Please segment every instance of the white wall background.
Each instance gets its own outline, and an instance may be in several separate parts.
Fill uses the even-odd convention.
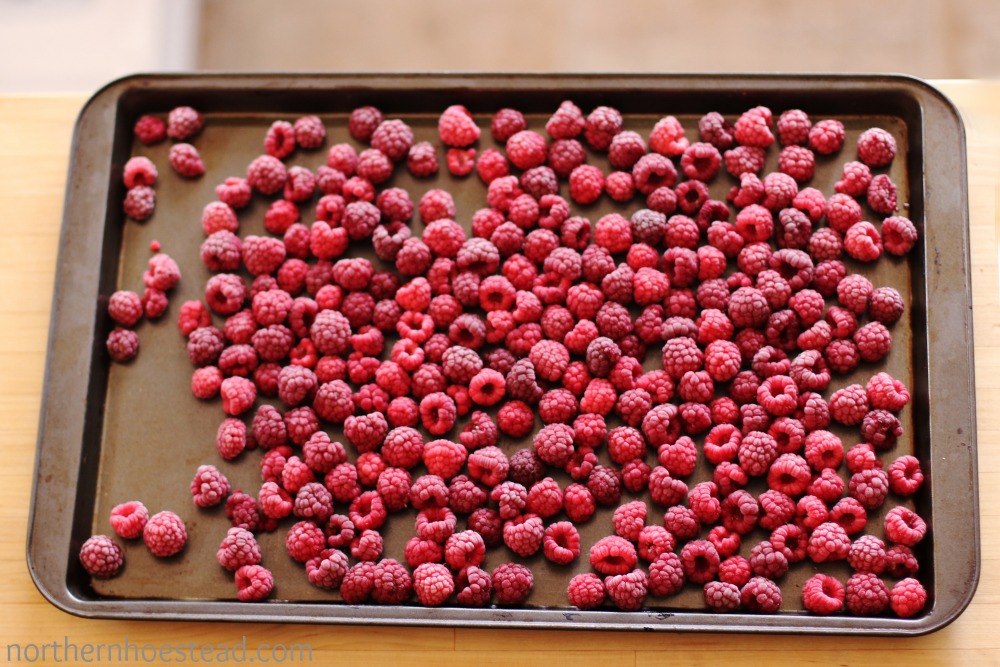
[[[124,75],[144,71],[191,70],[196,65],[200,0],[0,0],[0,93],[93,92],[109,81]]]

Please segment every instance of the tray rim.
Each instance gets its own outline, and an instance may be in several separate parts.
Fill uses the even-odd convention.
[[[210,72],[196,74],[172,73],[135,74],[112,81],[91,96],[81,110],[74,125],[50,323],[26,548],[27,565],[37,589],[56,607],[81,617],[356,624],[370,622],[405,625],[490,626],[557,629],[856,634],[915,636],[939,630],[954,621],[972,601],[980,576],[978,480],[973,352],[966,143],[964,125],[956,106],[935,87],[916,77],[894,74],[783,74],[779,73],[725,74],[405,72],[381,73],[336,73],[282,72],[270,73]],[[327,88],[385,89],[397,81],[413,89],[474,89],[488,80],[494,88],[513,91],[572,84],[590,90],[611,87],[632,89],[655,83],[657,92],[697,89],[718,90],[720,82],[727,92],[748,97],[790,90],[806,92],[824,84],[847,91],[860,91],[877,83],[879,92],[903,93],[919,106],[922,134],[929,122],[949,123],[948,131],[957,143],[959,211],[963,252],[956,256],[932,258],[937,270],[955,268],[963,278],[961,301],[956,307],[965,326],[965,351],[948,349],[967,370],[969,412],[955,418],[968,431],[958,455],[947,462],[947,469],[971,470],[972,521],[951,523],[933,530],[955,532],[968,539],[965,561],[972,565],[960,594],[951,596],[946,609],[935,607],[917,619],[865,618],[860,629],[854,617],[817,617],[801,614],[715,616],[684,611],[582,612],[570,609],[425,609],[417,607],[379,607],[287,602],[247,605],[234,601],[197,601],[198,611],[187,609],[193,601],[88,599],[74,595],[66,584],[69,543],[57,554],[40,553],[47,541],[37,504],[48,497],[64,500],[55,520],[69,532],[82,452],[69,451],[68,478],[54,480],[52,466],[55,445],[46,438],[53,430],[58,437],[66,427],[53,405],[52,394],[67,389],[66,368],[56,361],[68,355],[65,335],[79,322],[66,322],[66,310],[58,307],[69,296],[77,296],[94,276],[73,262],[70,239],[79,235],[80,199],[94,198],[102,206],[88,216],[101,231],[107,218],[107,182],[94,193],[79,187],[76,177],[85,171],[80,149],[90,131],[105,132],[111,138],[116,129],[116,110],[124,95],[134,91],[214,90],[214,86],[237,79],[247,87],[274,92],[308,89],[315,84]],[[944,171],[924,161],[922,178],[925,219],[931,206],[927,201],[928,172]],[[79,354],[75,366],[92,367],[93,339],[89,354]],[[343,610],[363,610],[363,616],[351,616]],[[930,267],[930,245],[927,241],[924,255]],[[924,290],[935,287],[929,273]],[[932,507],[940,495],[931,491]],[[937,355],[928,342],[929,358]]]

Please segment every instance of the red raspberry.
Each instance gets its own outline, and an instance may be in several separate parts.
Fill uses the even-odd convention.
[[[825,574],[816,574],[803,585],[802,592],[803,604],[807,611],[821,615],[828,615],[838,612],[843,609],[845,594],[844,587],[837,579]]]
[[[796,182],[801,183],[811,180],[815,172],[815,156],[810,149],[799,146],[787,146],[780,151],[778,166],[781,173],[791,176]]]
[[[460,105],[452,105],[443,112],[439,119],[438,126],[439,135],[444,145],[462,148],[472,145],[480,137],[480,131],[468,109]]]
[[[890,605],[894,613],[901,618],[913,617],[923,609],[927,601],[927,592],[921,583],[913,578],[905,578],[894,585],[889,593],[890,599]]]
[[[184,178],[195,178],[205,174],[205,165],[196,148],[189,144],[183,143],[179,143],[171,146],[168,157],[169,162],[175,171]]]
[[[897,205],[897,190],[895,185],[889,176],[885,174],[881,174],[874,177],[867,190],[867,202],[872,210],[883,215],[891,215],[896,211]]]
[[[586,161],[586,151],[577,139],[560,139],[555,141],[549,146],[548,155],[548,165],[556,175],[562,178],[568,178],[574,170]]]
[[[730,148],[733,144],[735,140],[732,134],[732,127],[719,112],[710,112],[699,120],[699,135],[702,141],[707,142],[719,149],[724,150]]]
[[[685,136],[685,130],[678,120],[672,116],[668,116],[661,119],[656,123],[651,131],[649,138],[650,150],[667,157],[676,157],[682,155],[689,146],[689,141]]]
[[[860,135],[857,142],[858,157],[864,164],[874,168],[888,166],[896,155],[896,143],[894,137],[886,131],[880,128],[870,128]]]
[[[197,506],[205,508],[215,506],[224,500],[228,494],[230,489],[229,481],[214,465],[203,465],[198,468],[195,476],[190,485],[192,495]]]
[[[872,377],[869,381],[866,388],[867,397],[873,409],[895,411],[901,410],[910,400],[910,395],[906,387],[901,381],[897,380],[887,373],[881,372]]]
[[[580,610],[590,610],[599,608],[603,603],[606,597],[604,584],[601,578],[593,573],[585,573],[574,576],[569,583],[567,593],[569,603]]]
[[[138,186],[147,186],[151,187],[155,184],[158,174],[154,163],[147,158],[143,157],[133,157],[127,161],[123,169],[123,181],[126,188],[131,189]]]
[[[844,529],[838,523],[826,522],[816,527],[809,539],[807,551],[810,558],[813,562],[818,563],[845,559],[850,549],[850,539]]]
[[[337,590],[341,585],[348,570],[348,557],[344,552],[333,549],[325,549],[318,555],[306,562],[305,569],[310,583],[324,590]]]
[[[371,594],[371,598],[376,604],[391,605],[400,605],[410,597],[413,587],[412,577],[403,565],[391,558],[382,560],[375,565],[373,571],[374,583]],[[343,594],[343,584],[341,590]]]
[[[763,476],[777,456],[777,444],[773,437],[760,431],[752,431],[744,435],[739,445],[738,456],[740,465],[747,474],[753,476]]]
[[[766,148],[774,142],[774,136],[771,131],[770,127],[773,119],[771,111],[766,107],[758,106],[742,114],[734,125],[734,136],[737,142],[745,146]]]
[[[886,569],[886,551],[884,542],[875,535],[861,535],[851,546],[847,558],[849,564],[856,572],[868,572],[878,575]]]
[[[283,159],[291,154],[295,149],[296,145],[296,141],[294,129],[291,123],[279,120],[274,122],[269,128],[265,136],[264,142],[265,152],[269,155],[279,159]]]
[[[525,603],[530,595],[533,588],[534,580],[531,570],[525,566],[517,563],[504,563],[495,568],[492,574],[492,586],[496,596],[496,603],[501,606],[516,606]]]
[[[413,133],[409,126],[400,119],[383,121],[373,132],[371,138],[372,147],[379,150],[393,161],[398,161],[405,157],[413,143]]]
[[[136,122],[133,129],[135,135],[143,145],[152,145],[160,142],[166,137],[167,127],[166,123],[160,118],[152,115],[142,115]]]
[[[447,151],[446,160],[449,171],[453,176],[460,177],[464,177],[471,173],[475,166],[476,148],[461,149],[455,148],[451,148]]]
[[[658,154],[648,154],[643,156],[637,161],[632,169],[632,173],[636,190],[643,194],[650,195],[655,191],[663,187],[673,188],[677,180],[677,172],[672,162],[667,158]]]
[[[285,166],[279,159],[269,155],[262,155],[253,160],[247,168],[247,181],[251,187],[265,195],[272,195],[283,189],[287,178],[287,171]]]
[[[889,590],[876,574],[860,572],[851,576],[847,582],[846,591],[847,608],[853,615],[860,616],[878,615],[889,605]]]
[[[615,171],[608,175],[605,182],[605,188],[609,196],[615,201],[622,202],[626,202],[631,200],[635,193],[635,189],[633,177],[630,173],[622,171]]]
[[[416,567],[413,574],[413,588],[419,603],[428,607],[439,606],[445,602],[454,590],[455,586],[454,578],[446,566],[436,563],[423,563]]]
[[[115,322],[125,327],[132,327],[140,320],[143,314],[142,301],[136,292],[119,290],[112,294],[108,302],[108,313]]]
[[[905,455],[898,458],[890,464],[887,470],[891,490],[898,495],[905,496],[911,495],[919,489],[924,479],[919,461],[916,457]]]
[[[140,536],[148,519],[148,509],[139,501],[130,501],[116,506],[112,509],[110,516],[110,523],[116,534],[125,539],[134,539]]]
[[[545,163],[547,156],[547,143],[544,137],[536,132],[528,130],[522,130],[511,136],[506,143],[507,156],[511,163],[523,170],[531,169]]]
[[[172,556],[182,550],[187,540],[187,532],[184,524],[178,515],[170,511],[162,511],[149,518],[143,529],[143,540],[147,547],[154,556],[161,557],[167,557]]]
[[[120,327],[114,329],[109,335],[106,342],[106,347],[111,359],[116,362],[123,363],[128,361],[135,357],[138,351],[139,343],[138,336],[134,331]]]
[[[153,213],[155,206],[155,193],[153,189],[147,186],[140,185],[128,190],[123,205],[123,210],[128,217],[137,221],[143,221],[149,218]]]
[[[346,573],[342,581],[339,591],[346,604],[360,604],[368,601],[374,589],[374,579],[376,564],[366,561],[362,561],[350,568]]]
[[[188,139],[198,134],[201,130],[204,124],[204,118],[201,113],[189,106],[180,106],[171,110],[168,115],[166,132],[167,136],[174,140],[181,141]]]
[[[778,612],[782,604],[781,591],[777,584],[769,579],[757,576],[750,579],[741,589],[741,601],[744,608],[754,613],[772,614]]]
[[[808,133],[808,146],[821,155],[829,155],[838,152],[843,146],[845,133],[843,123],[837,120],[827,119],[816,122]]]
[[[348,130],[351,136],[358,141],[364,143],[369,142],[373,133],[383,120],[383,116],[380,110],[372,106],[364,106],[355,109],[351,112],[348,122]]]
[[[229,528],[227,535],[222,541],[216,553],[216,559],[220,565],[231,572],[248,565],[257,565],[261,559],[260,548],[252,532],[240,527]]]
[[[272,572],[259,565],[244,565],[235,571],[235,581],[237,588],[237,597],[242,602],[251,602],[260,601],[268,597],[273,589],[274,582]]]
[[[590,548],[590,565],[602,575],[617,575],[624,574],[632,570],[637,562],[637,555],[635,547],[627,540],[619,536],[615,535],[602,538]]]
[[[911,547],[923,539],[927,530],[927,525],[918,515],[908,508],[901,506],[896,506],[885,515],[884,524],[886,538],[893,543]]]
[[[784,111],[780,116],[776,125],[780,141],[783,146],[801,145],[806,143],[812,124],[807,114],[798,108]]]
[[[679,556],[671,551],[666,551],[659,554],[651,563],[649,567],[649,592],[657,596],[670,596],[679,592],[682,588],[685,580],[684,567]]]
[[[918,237],[917,229],[909,219],[901,216],[892,216],[883,221],[881,231],[884,246],[887,252],[899,256],[903,256],[910,252],[914,246]]]
[[[740,178],[746,174],[758,174],[763,169],[765,158],[765,151],[761,148],[749,146],[738,146],[730,150],[725,151],[723,155],[724,160],[727,171],[735,178]]]
[[[882,253],[882,241],[878,231],[870,222],[862,221],[854,224],[846,231],[844,246],[847,252],[851,257],[860,261],[875,261]]]
[[[598,167],[584,164],[573,169],[569,177],[570,189],[570,196],[576,202],[582,205],[592,204],[599,198],[604,189],[605,183],[604,175]]]
[[[862,196],[866,194],[872,181],[872,175],[868,166],[860,162],[848,162],[843,165],[841,180],[837,181],[834,188],[837,193],[858,197]]]
[[[591,148],[596,151],[606,151],[615,135],[622,130],[623,117],[616,109],[605,106],[598,106],[587,117],[584,127],[584,135]]]
[[[542,520],[538,515],[529,513],[518,516],[505,522],[503,529],[503,539],[505,544],[515,553],[523,557],[531,556],[541,548],[544,537],[544,526]]]
[[[831,415],[837,422],[848,425],[860,424],[869,409],[868,399],[865,389],[860,385],[854,384],[837,391],[831,396],[830,403]]]
[[[221,184],[216,186],[215,190],[216,194],[220,201],[234,209],[241,209],[248,205],[252,196],[252,191],[250,186],[246,179],[235,177],[229,177]]]
[[[504,143],[512,136],[518,132],[523,130],[527,127],[527,123],[523,115],[519,111],[509,108],[503,108],[496,112],[493,117],[491,123],[491,132],[494,140],[500,143]]]
[[[637,569],[625,574],[609,576],[605,580],[605,585],[607,596],[619,610],[636,611],[642,608],[649,585],[648,575],[642,570]]]
[[[848,485],[850,496],[859,501],[866,510],[874,510],[882,506],[887,496],[889,489],[888,477],[886,472],[878,468],[860,470],[851,477]]]
[[[434,147],[428,142],[418,142],[408,149],[407,160],[407,167],[413,175],[418,178],[426,178],[431,176],[437,172],[439,167],[436,153]]]
[[[79,554],[79,561],[91,576],[101,579],[111,578],[117,575],[124,561],[122,549],[108,537],[103,535],[94,535],[87,539],[81,547]]]
[[[584,130],[585,122],[582,111],[572,101],[566,100],[561,103],[559,107],[546,123],[545,128],[549,135],[554,139],[571,139],[577,136]]]

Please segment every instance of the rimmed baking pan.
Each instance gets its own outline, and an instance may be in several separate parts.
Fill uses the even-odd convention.
[[[114,82],[95,95],[80,114],[73,141],[48,351],[27,556],[37,587],[55,605],[74,614],[92,617],[598,629],[913,635],[937,630],[956,618],[972,599],[980,570],[966,165],[963,128],[956,110],[939,92],[917,80],[898,76],[664,75],[222,75],[141,75]],[[829,197],[860,132],[879,126],[894,134],[900,150],[888,173],[900,187],[901,209],[920,229],[919,245],[904,259],[886,257],[872,266],[847,259],[848,270],[899,290],[907,305],[906,317],[893,328],[894,346],[888,359],[834,380],[828,393],[884,369],[908,384],[914,400],[899,414],[906,432],[885,462],[907,452],[918,456],[927,478],[921,492],[903,502],[927,519],[930,534],[916,549],[930,601],[916,618],[813,616],[801,609],[801,585],[815,570],[802,563],[781,580],[784,603],[778,615],[712,614],[705,609],[699,586],[667,599],[648,598],[642,612],[578,611],[566,602],[566,584],[574,574],[589,570],[585,548],[612,531],[608,509],[580,528],[585,552],[573,565],[559,569],[537,555],[525,561],[535,572],[535,588],[525,607],[465,609],[449,604],[439,608],[346,606],[337,595],[314,588],[284,550],[285,527],[261,537],[265,565],[275,573],[277,588],[267,603],[237,603],[231,575],[215,564],[214,553],[229,524],[221,509],[198,510],[187,488],[198,464],[217,464],[236,487],[254,494],[259,486],[259,449],[225,463],[214,450],[215,431],[223,416],[218,401],[202,403],[190,396],[191,367],[175,323],[181,302],[201,298],[209,274],[199,259],[201,208],[215,198],[214,186],[230,175],[242,175],[249,161],[263,152],[263,136],[272,121],[319,114],[328,129],[326,145],[349,140],[345,121],[353,108],[370,104],[410,124],[417,138],[437,145],[443,169],[433,178],[418,181],[399,167],[388,184],[408,188],[414,201],[430,188],[443,187],[453,193],[462,225],[485,203],[485,188],[475,175],[458,180],[448,176],[437,136],[437,116],[450,104],[465,104],[484,130],[478,149],[494,147],[488,128],[492,113],[505,106],[521,110],[536,130],[566,98],[586,111],[605,104],[621,110],[626,126],[645,136],[658,118],[674,114],[695,137],[698,117],[717,110],[731,120],[757,104],[779,112],[800,107],[814,119],[837,118],[846,126],[847,140],[840,155],[819,159],[812,185]],[[139,498],[154,512],[167,508],[183,516],[191,536],[184,552],[168,560],[154,559],[140,542],[124,544],[126,564],[120,577],[92,581],[77,561],[78,548],[90,534],[111,532],[106,518],[114,504]],[[154,238],[179,263],[183,276],[164,318],[140,325],[140,354],[128,365],[111,364],[103,344],[112,325],[105,311],[108,296],[117,289],[139,290]],[[142,114],[164,115],[178,105],[192,105],[205,114],[206,128],[193,141],[206,162],[207,174],[194,182],[182,179],[167,166],[167,143],[145,148],[134,139],[131,128]],[[124,219],[121,168],[132,155],[148,155],[160,168],[155,215],[143,224]],[[386,555],[400,558],[415,516],[411,510],[385,530]],[[263,233],[262,218],[269,201],[258,195],[241,216],[240,234]],[[640,199],[620,207],[604,197],[597,204],[573,210],[594,220],[613,209],[629,214],[642,206]],[[324,150],[297,153],[286,162],[314,168],[324,162]],[[713,199],[723,199],[735,181],[723,172],[710,185]],[[488,555],[487,569],[516,556],[503,546]],[[868,530],[881,536],[883,509],[871,514]],[[825,570],[845,581],[850,571],[844,563]],[[708,466],[702,461],[689,483],[708,479]],[[501,442],[508,455],[531,442]],[[858,433],[835,429],[849,448]],[[764,173],[776,169],[777,150],[771,149]],[[588,161],[607,170],[606,156],[591,154]],[[645,367],[659,363],[658,350],[650,350]],[[309,203],[301,208],[308,225]]]

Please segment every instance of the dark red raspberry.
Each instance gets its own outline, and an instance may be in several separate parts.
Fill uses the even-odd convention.
[[[378,125],[371,135],[371,146],[381,151],[393,161],[398,161],[405,157],[413,143],[413,132],[405,122],[397,119],[384,121]]]
[[[161,118],[151,115],[142,115],[136,122],[133,128],[134,133],[141,143],[148,146],[158,143],[166,137],[167,129],[167,125]]]
[[[732,127],[719,112],[709,112],[698,121],[699,135],[702,141],[707,142],[711,144],[720,150],[724,150],[729,148],[734,144],[735,140],[732,134]]]
[[[572,101],[566,100],[558,108],[546,123],[545,128],[549,135],[554,139],[571,139],[577,136],[584,130],[585,120],[582,111]]]

